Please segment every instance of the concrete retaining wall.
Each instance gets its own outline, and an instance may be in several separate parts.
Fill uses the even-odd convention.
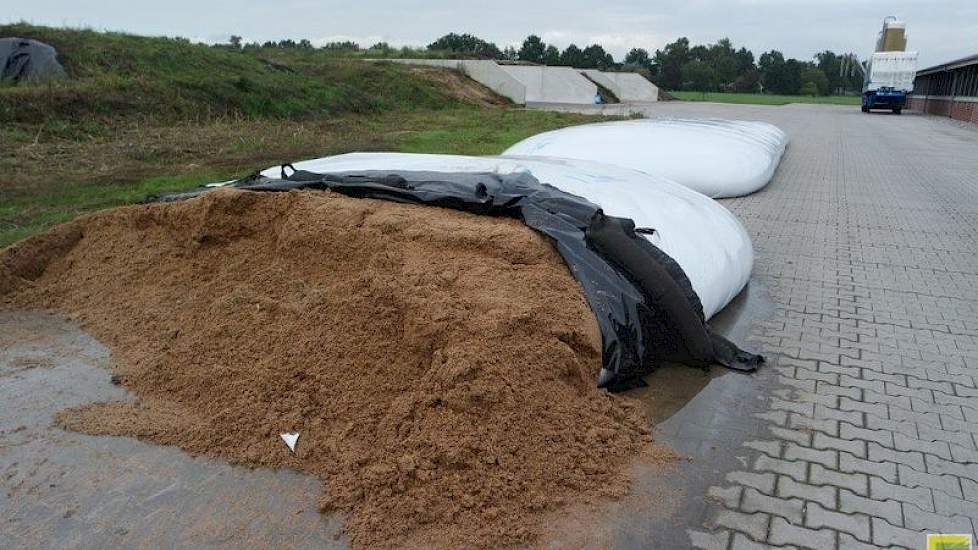
[[[658,88],[639,74],[633,73],[613,73],[594,70],[582,70],[566,67],[500,64],[491,60],[400,59],[390,59],[391,62],[438,67],[459,71],[517,104],[529,105],[552,104],[585,106],[593,104],[597,89],[595,82],[608,89],[623,103],[637,103],[658,101]]]
[[[488,88],[518,104],[526,104],[526,86],[504,70],[495,62],[491,60],[454,60],[432,59],[391,59],[390,61],[398,63],[439,67],[459,71]]]
[[[658,88],[639,74],[626,72],[605,72],[593,69],[587,69],[581,71],[587,78],[608,89],[622,102],[651,102],[658,101]]]
[[[528,66],[522,65],[497,65],[504,71],[523,84],[526,90],[526,104],[544,103],[593,104],[597,89],[596,85],[585,78],[575,69],[567,67]]]

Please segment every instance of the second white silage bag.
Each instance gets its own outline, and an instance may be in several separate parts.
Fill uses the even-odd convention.
[[[787,146],[787,135],[774,125],[765,122],[726,120],[641,119],[574,126],[535,135],[520,142],[505,150],[504,155],[559,157],[600,162],[631,168],[653,175],[661,176],[713,198],[734,197],[752,193],[764,187],[771,179]]]

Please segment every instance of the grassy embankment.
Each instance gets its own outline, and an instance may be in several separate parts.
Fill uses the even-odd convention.
[[[770,105],[783,105],[796,103],[842,105],[860,105],[862,99],[858,96],[804,96],[739,93],[722,93],[716,92],[706,93],[687,91],[669,92],[678,99],[689,101],[702,101],[724,103]]]
[[[0,85],[0,234],[0,247],[89,210],[137,202],[155,193],[191,188],[203,182],[241,175],[280,162],[360,150],[485,154],[497,154],[510,144],[534,133],[593,119],[589,117],[515,109],[480,86],[449,71],[346,59],[324,52],[281,49],[238,51],[193,44],[182,40],[18,25],[0,26],[0,36],[32,37],[57,47],[69,78],[40,84]]]

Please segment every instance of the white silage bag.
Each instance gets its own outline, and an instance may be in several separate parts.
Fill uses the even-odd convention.
[[[734,197],[752,193],[766,185],[773,176],[787,145],[787,135],[775,126],[765,122],[720,120],[657,120],[641,119],[574,126],[532,136],[508,148],[503,155],[539,156],[568,158],[601,162],[635,169],[650,174],[664,177],[713,198]]]
[[[753,251],[749,236],[737,218],[716,201],[663,178],[617,166],[577,160],[534,157],[491,157],[390,153],[352,153],[294,163],[295,169],[321,173],[337,173],[357,171],[419,171],[506,174],[528,172],[541,182],[582,197],[598,205],[609,215],[630,218],[640,227],[654,228],[657,233],[645,236],[674,259],[684,270],[701,301],[707,318],[713,316],[741,291],[750,276],[753,262]],[[281,168],[273,167],[262,172],[266,177],[280,178]]]

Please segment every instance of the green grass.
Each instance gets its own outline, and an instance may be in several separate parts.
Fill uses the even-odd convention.
[[[862,99],[858,96],[801,96],[740,93],[726,93],[714,92],[706,93],[687,91],[678,91],[669,93],[678,99],[688,101],[702,101],[724,103],[768,105],[784,105],[794,103],[822,104],[835,105],[860,105]]]
[[[97,126],[113,119],[147,117],[156,120],[206,120],[229,115],[280,118],[302,118],[332,116],[348,113],[373,113],[398,110],[451,108],[460,105],[458,99],[430,79],[417,75],[410,67],[391,63],[350,60],[315,51],[281,50],[234,50],[191,43],[187,40],[13,24],[0,27],[0,36],[18,36],[37,39],[57,47],[69,78],[38,85],[0,85],[0,124],[30,124],[85,119]]]
[[[13,24],[0,27],[0,35],[33,38],[55,46],[68,78],[38,83],[0,84],[0,172],[8,175],[0,184],[0,247],[87,212],[142,201],[153,194],[190,189],[206,182],[231,179],[277,163],[363,150],[484,155],[499,153],[512,143],[539,132],[592,120],[596,117],[507,108],[504,100],[464,78],[445,70],[359,60],[360,53],[276,48],[234,50],[191,43],[187,40]]]
[[[290,123],[248,121],[181,127],[177,134],[188,139],[189,145],[171,142],[172,136],[155,137],[150,131],[142,135],[146,148],[163,147],[170,157],[159,159],[155,155],[126,164],[106,178],[84,170],[68,169],[38,170],[17,186],[0,186],[0,248],[82,214],[104,208],[138,203],[153,195],[191,189],[207,182],[228,180],[283,161],[330,155],[357,150],[374,150],[481,155],[501,153],[508,146],[535,133],[570,125],[602,119],[580,115],[500,108],[483,109],[469,106],[453,109],[395,112],[367,116],[351,115],[324,123],[311,121]],[[249,139],[256,135],[267,135],[287,129],[292,140],[274,138],[271,143]],[[26,158],[24,163],[3,168],[14,173],[21,172],[32,163]],[[219,142],[213,150],[200,150],[196,143]],[[84,142],[77,144],[80,155],[98,155],[83,148]],[[120,141],[108,141],[103,148],[115,150]],[[124,162],[111,158],[106,162]],[[163,174],[146,177],[145,173]]]
[[[397,151],[412,153],[436,153],[470,155],[497,155],[513,144],[538,133],[574,124],[602,120],[597,118],[551,112],[504,109],[461,109],[439,113],[437,126],[403,134],[396,139]],[[423,118],[429,118],[426,114],[411,117],[418,122]]]
[[[146,178],[129,184],[95,185],[78,182],[64,184],[37,194],[4,201],[0,209],[0,248],[60,223],[66,222],[83,213],[109,207],[138,203],[154,195],[191,189],[204,182],[217,180],[214,174],[206,172],[176,176],[159,176]]]

